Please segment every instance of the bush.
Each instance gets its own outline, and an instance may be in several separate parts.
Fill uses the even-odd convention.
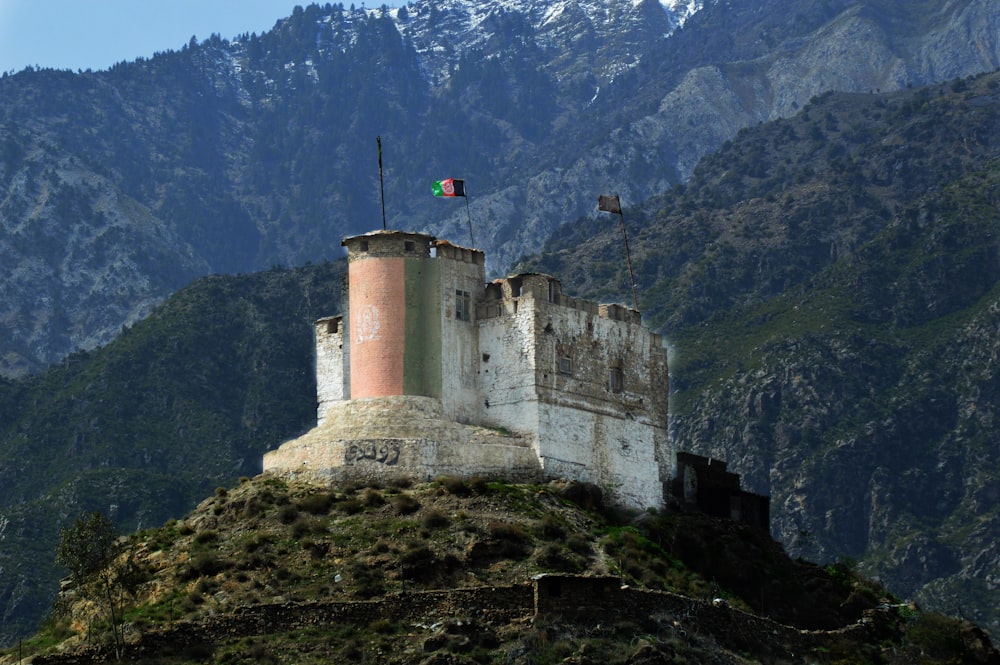
[[[357,514],[363,510],[363,505],[357,498],[351,497],[340,503],[338,505],[339,510],[345,514],[350,515]]]
[[[196,579],[200,577],[210,577],[226,570],[227,565],[216,557],[213,553],[206,552],[200,554],[189,561],[186,567],[181,570],[179,577],[184,581]]]
[[[299,512],[298,507],[293,504],[286,504],[281,507],[278,512],[278,519],[284,524],[290,524],[297,519]]]
[[[520,543],[526,541],[526,535],[524,529],[521,525],[503,522],[490,522],[488,529],[489,535],[496,539]]]
[[[398,476],[391,479],[389,483],[390,487],[397,489],[406,489],[411,487],[413,482],[412,479],[406,476]]]
[[[539,522],[539,529],[543,537],[550,540],[561,540],[565,538],[566,533],[564,528],[554,516],[550,514],[546,514]]]
[[[438,486],[441,492],[458,496],[465,496],[470,494],[471,490],[469,486],[463,478],[454,476],[443,476],[435,479],[435,482]]]
[[[385,500],[380,490],[372,487],[368,487],[362,493],[361,500],[364,505],[370,507],[378,507],[385,504]]]
[[[298,507],[302,510],[314,515],[327,515],[335,500],[334,495],[330,492],[318,492],[307,496],[298,502]]]
[[[486,495],[489,491],[489,485],[487,479],[482,477],[474,477],[468,481],[468,487],[473,492],[480,495]]]
[[[392,503],[393,508],[397,514],[406,515],[416,512],[421,506],[420,502],[412,496],[408,494],[400,494],[393,498]]]
[[[428,529],[441,527],[446,525],[450,522],[448,516],[436,509],[429,509],[423,516],[421,520],[421,524]]]
[[[395,632],[396,628],[395,624],[390,619],[376,619],[369,624],[368,627],[372,632],[385,635],[391,634]]]
[[[322,533],[325,529],[324,524],[314,518],[300,517],[295,520],[291,527],[292,536],[298,540],[312,533]]]
[[[214,542],[218,539],[218,534],[213,530],[206,530],[197,533],[193,541],[198,545],[202,545]]]

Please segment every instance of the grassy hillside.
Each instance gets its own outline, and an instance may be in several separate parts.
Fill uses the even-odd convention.
[[[411,663],[518,663],[801,662],[941,663],[990,655],[988,642],[972,627],[895,602],[881,587],[856,576],[848,563],[824,567],[789,559],[763,531],[682,511],[624,515],[601,510],[599,489],[580,484],[512,485],[445,478],[419,485],[401,478],[390,487],[317,487],[258,477],[217,492],[186,517],[129,537],[146,578],[125,616],[133,646],[126,659],[135,663],[340,662]],[[664,591],[662,610],[640,617],[625,607],[605,606],[605,620],[533,615],[528,591],[522,612],[510,609],[532,576],[545,573],[615,576],[632,588]],[[26,645],[29,653],[64,653],[107,640],[91,609],[68,592],[61,599],[62,612]],[[94,662],[103,651],[92,646],[74,656],[35,658],[36,663]],[[854,631],[878,618],[877,641],[860,642]],[[745,630],[760,619],[772,628],[756,636]],[[449,598],[476,598],[480,601],[457,607]],[[469,595],[447,595],[463,588]]]

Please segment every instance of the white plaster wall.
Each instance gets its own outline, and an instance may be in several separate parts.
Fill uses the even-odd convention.
[[[461,423],[473,423],[478,420],[481,401],[478,385],[478,376],[480,355],[475,306],[484,289],[484,270],[482,265],[439,256],[440,268],[442,313],[441,340],[442,347],[441,351],[442,403],[446,417]],[[465,321],[456,318],[457,290],[470,293],[470,321]]]
[[[315,327],[316,369],[317,397],[317,424],[323,423],[331,403],[339,402],[348,398],[344,372],[344,321],[339,317],[318,320]],[[337,326],[337,332],[329,332],[332,326]]]
[[[504,303],[510,307],[507,315],[478,321],[480,358],[479,367],[479,384],[480,422],[486,426],[499,427],[530,436],[537,448],[538,416],[538,402],[535,382],[534,317],[533,303],[529,301]],[[516,303],[517,311],[512,311]]]

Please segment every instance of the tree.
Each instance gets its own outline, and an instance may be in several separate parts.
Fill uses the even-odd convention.
[[[120,658],[124,648],[123,624],[122,619],[126,598],[133,596],[141,580],[141,572],[134,558],[134,552],[126,540],[121,538],[111,521],[101,512],[80,515],[69,528],[63,529],[56,551],[56,560],[69,570],[71,580],[79,596],[92,601],[109,620],[116,655]]]

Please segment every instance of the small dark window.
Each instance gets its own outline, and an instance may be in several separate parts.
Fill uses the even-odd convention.
[[[471,321],[471,297],[469,292],[458,290],[456,292],[456,307],[455,312],[457,320],[466,321]]]
[[[568,356],[563,355],[558,357],[558,370],[560,374],[567,375],[572,375],[573,370],[572,363],[572,358]]]
[[[361,241],[359,247],[360,251],[365,252],[369,251],[368,241]]]
[[[613,393],[621,393],[624,389],[624,375],[622,369],[618,367],[609,368],[608,377],[608,390]]]
[[[412,241],[404,241],[404,248],[406,252],[411,252],[415,251],[415,243]]]
[[[327,334],[334,334],[338,333],[339,327],[339,320],[336,319],[332,319],[327,322]]]

